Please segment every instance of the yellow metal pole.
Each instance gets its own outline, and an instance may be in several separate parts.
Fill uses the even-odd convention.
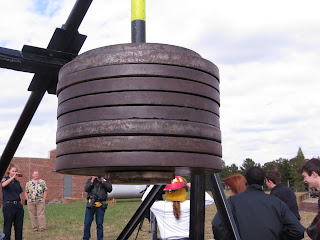
[[[131,0],[131,39],[132,43],[146,42],[145,22],[145,0]]]

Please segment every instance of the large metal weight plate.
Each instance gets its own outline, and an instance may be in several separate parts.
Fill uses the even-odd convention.
[[[65,65],[58,75],[62,78],[66,75],[86,69],[90,68],[90,69],[102,66],[129,64],[161,64],[187,67],[191,69],[197,69],[201,71],[206,72],[214,76],[218,79],[219,77],[219,72],[217,67],[211,62],[203,58],[198,54],[188,49],[170,45],[147,43],[136,43],[132,44],[122,44],[98,48],[87,52],[83,54],[74,61],[72,61]]]
[[[57,143],[73,139],[85,138],[101,136],[126,136],[129,132],[131,136],[141,135],[158,136],[169,136],[192,137],[211,140],[218,142],[221,142],[221,133],[219,128],[206,124],[183,121],[147,119],[126,119],[122,120],[115,120],[93,121],[71,124],[57,129]]]
[[[217,142],[209,140],[193,138],[181,137],[153,136],[108,136],[106,137],[97,137],[77,139],[67,141],[59,143],[59,148],[56,153],[59,156],[69,154],[88,152],[103,152],[130,151],[156,151],[160,152],[165,151],[171,151],[197,153],[209,154],[221,157],[221,144]]]
[[[64,102],[59,105],[58,112],[58,117],[66,113],[78,110],[85,109],[103,107],[126,106],[138,106],[145,105],[150,106],[185,107],[203,110],[214,113],[218,115],[219,113],[219,107],[218,103],[209,99],[201,97],[188,94],[175,93],[169,92],[160,92],[152,91],[154,92],[140,91],[133,91],[129,92],[122,92],[104,93],[91,95],[87,95],[75,98]]]
[[[169,45],[140,43],[109,46],[89,51],[79,56],[61,69],[57,88],[58,100],[57,159],[56,167],[58,172],[70,174],[89,175],[104,175],[114,182],[142,183],[149,182],[159,183],[169,182],[175,174],[186,175],[211,173],[220,171],[222,154],[219,115],[220,98],[219,93],[219,73],[217,67],[212,63],[204,59],[198,54],[188,49]]]
[[[106,107],[86,109],[67,113],[60,116],[58,120],[58,128],[71,124],[76,123],[91,121],[107,120],[128,119],[154,119],[171,120],[190,121],[199,123],[203,123],[219,127],[219,118],[216,114],[206,111],[189,108],[171,107],[169,108],[165,106],[121,106],[119,107]]]
[[[125,91],[157,91],[170,92],[191,94],[193,95],[205,97],[213,100],[219,103],[220,99],[219,91],[217,89],[202,83],[184,79],[180,79],[165,77],[124,77],[120,78],[105,78],[96,80],[92,80],[78,83],[70,86],[66,88],[59,92],[59,104],[65,101],[76,97],[101,93],[107,93]]]
[[[186,176],[191,174],[198,175],[211,173],[213,169],[217,169],[221,168],[221,157],[206,154],[202,154],[179,152],[150,152],[141,151],[137,152],[99,152],[87,153],[64,155],[57,158],[56,165],[56,169],[61,169],[60,172],[66,174],[91,175],[102,175],[106,173],[119,172],[123,171],[124,166],[126,166],[126,173],[131,172],[140,172],[142,168],[147,172],[159,171],[164,173],[173,172],[177,175]],[[142,178],[137,181],[136,179],[124,178],[126,183],[137,182],[143,182]],[[121,179],[117,179],[113,182],[121,182]],[[145,182],[151,182],[146,179]]]
[[[91,80],[106,78],[125,77],[160,77],[164,76],[168,78],[184,79],[201,83],[208,85],[219,90],[219,83],[218,78],[207,73],[200,71],[196,69],[187,68],[179,66],[175,66],[155,64],[124,64],[120,65],[114,65],[102,66],[90,69],[86,69],[76,72],[67,74],[59,74],[59,81],[57,87],[57,94],[59,94],[61,90],[74,84],[85,82]],[[68,63],[60,70],[62,71],[65,67],[68,68]]]

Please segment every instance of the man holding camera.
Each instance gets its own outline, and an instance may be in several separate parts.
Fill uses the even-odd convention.
[[[86,181],[85,190],[87,193],[87,197],[88,201],[87,202],[85,215],[83,240],[89,240],[91,236],[90,229],[95,214],[96,216],[97,236],[97,240],[103,240],[103,222],[104,218],[105,210],[108,204],[107,199],[108,192],[112,192],[112,185],[106,180],[102,177],[94,176]]]

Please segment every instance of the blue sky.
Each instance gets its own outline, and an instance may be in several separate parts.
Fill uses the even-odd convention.
[[[220,71],[221,116],[220,120],[222,134],[223,158],[229,166],[233,163],[240,165],[248,157],[259,163],[263,163],[280,158],[294,158],[300,146],[307,158],[319,156],[320,138],[319,122],[320,116],[320,103],[318,96],[320,85],[320,18],[318,12],[320,5],[319,1],[314,0],[303,2],[296,0],[271,1],[264,2],[249,0],[240,1],[188,0],[172,0],[150,1],[146,0],[146,22],[147,42],[155,42],[176,45],[191,49],[217,65]],[[60,27],[66,20],[76,0],[11,0],[2,5],[0,12],[0,46],[20,50],[24,44],[46,47],[56,27]],[[88,36],[81,52],[107,45],[130,42],[131,0],[94,0],[78,32]],[[27,90],[33,74],[23,73],[0,69],[0,151],[1,153],[30,94]],[[36,157],[47,157],[49,151],[55,148],[56,116],[57,100],[55,95],[46,95],[37,112],[15,156]]]

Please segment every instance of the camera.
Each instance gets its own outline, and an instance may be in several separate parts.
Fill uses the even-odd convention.
[[[89,201],[87,205],[87,208],[91,209],[96,201],[96,198],[95,197],[91,197],[90,196]]]

